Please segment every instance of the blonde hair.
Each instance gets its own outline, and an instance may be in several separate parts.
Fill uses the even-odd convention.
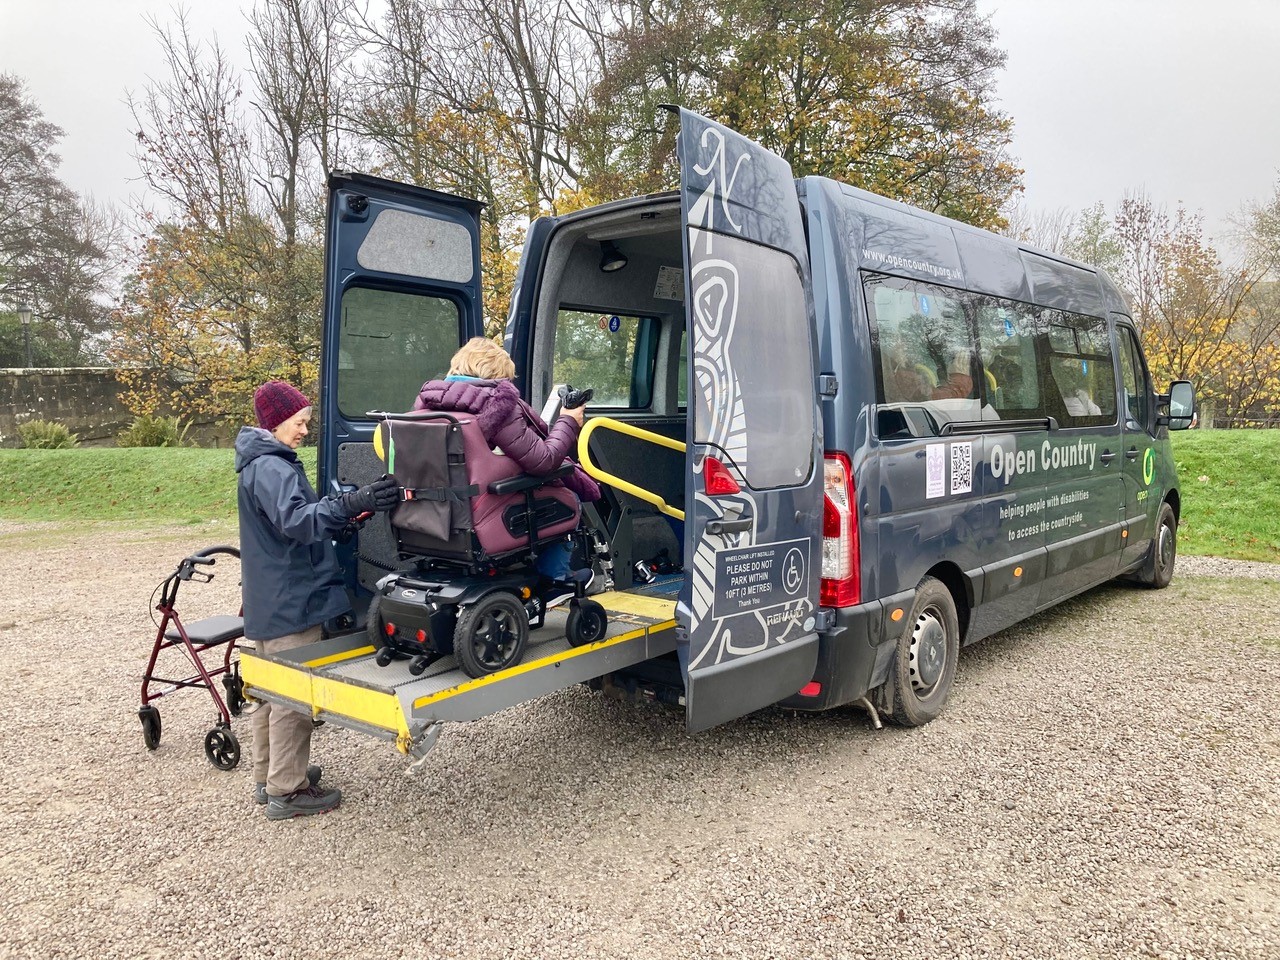
[[[485,337],[476,337],[471,339],[458,350],[452,358],[448,375],[472,376],[492,380],[513,379],[516,373],[514,362],[502,347]]]

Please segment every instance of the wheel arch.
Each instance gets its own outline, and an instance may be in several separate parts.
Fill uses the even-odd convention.
[[[1180,522],[1180,515],[1181,501],[1180,494],[1177,488],[1171,488],[1166,495],[1165,501],[1170,504],[1175,516],[1175,523]]]
[[[960,631],[960,638],[962,645],[967,637],[974,600],[974,589],[971,581],[953,562],[940,562],[927,571],[926,577],[933,577],[946,586],[951,595],[956,608]]]

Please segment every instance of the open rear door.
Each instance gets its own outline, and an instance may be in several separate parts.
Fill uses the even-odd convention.
[[[372,410],[404,411],[410,409],[424,380],[442,378],[461,342],[482,334],[479,243],[479,202],[365,175],[336,173],[329,178],[321,368],[319,490],[322,495],[369,482],[385,470],[372,445],[374,423],[365,414]],[[349,578],[369,587],[386,571],[362,558],[394,562],[394,543],[385,516],[368,522],[360,533],[358,572],[354,544],[339,548]]]
[[[358,174],[333,173],[329,180],[321,386],[322,442],[320,470],[321,493],[331,492],[340,475],[337,462],[339,446],[351,442],[371,442],[373,425],[364,414],[370,410],[409,410],[423,381],[445,375],[450,357],[468,337],[482,335],[478,202],[422,188]]]
[[[822,481],[822,427],[817,398],[816,327],[801,209],[790,166],[778,156],[726,128],[682,109],[679,143],[684,241],[686,323],[689,342],[689,473],[686,480],[685,566],[690,573],[677,615],[689,637],[687,725],[691,731],[707,728],[794,695],[813,676],[817,655],[816,623],[821,567]]]

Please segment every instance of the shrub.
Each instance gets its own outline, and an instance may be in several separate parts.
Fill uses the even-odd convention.
[[[135,418],[131,426],[117,435],[116,442],[117,447],[176,447],[185,445],[190,423],[182,424],[178,417],[164,417],[145,415]]]
[[[32,420],[18,425],[18,431],[24,447],[32,449],[64,449],[78,446],[78,436],[70,431],[65,425],[50,421]]]

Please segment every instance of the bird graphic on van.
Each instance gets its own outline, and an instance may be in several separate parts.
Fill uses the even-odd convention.
[[[1091,471],[1096,463],[1096,443],[1078,440],[1073,444],[1055,444],[1046,439],[1039,448],[1039,457],[1034,449],[1020,450],[1013,446],[994,445],[992,449],[991,458],[992,476],[1009,484],[1018,475],[1058,469],[1085,466]]]

